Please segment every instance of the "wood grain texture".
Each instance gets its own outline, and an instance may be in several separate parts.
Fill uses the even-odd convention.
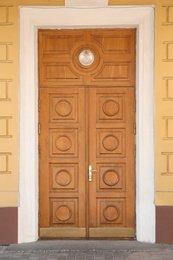
[[[113,29],[101,30],[97,30],[60,30],[40,31],[39,36],[39,60],[40,64],[39,71],[39,79],[41,87],[64,85],[88,85],[111,86],[135,86],[135,29]],[[90,50],[94,55],[94,61],[91,65],[86,67],[79,62],[79,54],[86,49]]]
[[[134,132],[135,112],[134,108],[135,92],[135,29],[109,29],[105,30],[97,29],[85,30],[39,30],[39,120],[41,127],[41,131],[39,140],[40,160],[39,166],[40,170],[39,186],[40,192],[40,236],[46,236],[68,237],[68,229],[73,230],[69,237],[90,237],[106,237],[129,237],[134,237],[135,231],[135,166],[134,151],[135,139]],[[80,63],[79,54],[84,50],[90,50],[94,56],[93,63],[86,66]],[[97,172],[92,172],[92,182],[88,178],[88,168],[90,164]],[[57,232],[52,232],[54,227]],[[114,232],[109,229],[114,228]],[[58,231],[62,229],[64,232]]]

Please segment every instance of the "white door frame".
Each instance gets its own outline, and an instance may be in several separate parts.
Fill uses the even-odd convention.
[[[93,7],[74,8],[70,7],[19,7],[20,17],[20,88],[19,92],[20,104],[20,127],[19,137],[20,141],[19,158],[19,198],[18,221],[18,239],[19,243],[36,241],[38,238],[38,140],[38,70],[37,47],[37,29],[42,28],[62,29],[65,28],[137,28],[137,32],[136,89],[137,110],[136,114],[137,130],[136,141],[137,145],[136,160],[136,224],[137,240],[147,242],[155,242],[155,212],[154,197],[155,193],[154,170],[154,6],[109,6],[105,8]]]

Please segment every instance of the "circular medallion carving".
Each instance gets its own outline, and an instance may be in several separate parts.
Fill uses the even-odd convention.
[[[72,105],[70,104],[71,103],[65,100],[62,100],[58,102],[55,108],[56,111],[59,116],[64,117],[68,116],[72,111]]]
[[[71,51],[71,55],[72,57],[71,61],[70,61],[74,71],[77,75],[84,76],[86,72],[91,72],[95,73],[95,72],[100,70],[103,64],[103,59],[101,58],[103,54],[103,52],[99,45],[93,42],[91,43],[93,44],[86,44],[83,42],[78,43],[80,44],[74,45],[74,46]]]
[[[62,205],[58,207],[55,214],[58,220],[62,221],[66,221],[69,220],[72,215],[72,213],[68,206],[64,205]]]
[[[110,117],[112,117],[116,115],[119,111],[120,108],[118,103],[116,101],[112,100],[108,100],[104,102],[102,107],[104,114]]]
[[[119,176],[117,172],[111,169],[109,170],[108,170],[105,172],[104,173],[102,178],[104,183],[109,186],[113,186],[117,184],[119,181]]]
[[[59,136],[56,140],[56,144],[55,144],[58,150],[62,151],[63,152],[67,151],[71,148],[72,144],[72,143],[69,137],[65,136]]]
[[[103,139],[102,143],[104,148],[108,151],[112,151],[111,152],[117,149],[119,145],[119,140],[113,135],[106,135]]]
[[[61,186],[66,186],[72,181],[72,177],[70,173],[66,170],[60,170],[60,171],[56,173],[56,175],[55,179],[58,185],[59,184]]]
[[[103,210],[103,214],[106,220],[109,221],[115,221],[119,216],[119,211],[115,205],[110,205],[106,206]]]
[[[90,50],[84,50],[80,52],[79,57],[79,61],[82,65],[87,66],[91,65],[94,61],[94,55],[92,51]]]

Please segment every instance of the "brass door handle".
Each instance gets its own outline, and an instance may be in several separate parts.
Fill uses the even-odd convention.
[[[97,170],[93,170],[91,165],[89,165],[89,182],[93,181],[92,180],[92,172],[97,172]]]

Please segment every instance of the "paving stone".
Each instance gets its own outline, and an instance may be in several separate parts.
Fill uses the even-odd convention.
[[[104,253],[104,255],[105,259],[110,260],[114,259],[113,258],[113,253],[107,252],[108,253]]]
[[[39,256],[31,256],[30,255],[29,260],[39,260]]]
[[[66,260],[68,258],[65,256],[60,256],[59,255],[58,260]]]
[[[69,253],[67,259],[68,260],[74,260],[76,258],[76,254],[72,253]]]
[[[97,240],[89,241],[71,241],[73,240],[66,241],[62,241],[40,241],[33,243],[28,243],[16,245],[0,246],[0,260],[20,259],[25,260],[173,260],[173,245],[162,245],[156,244],[142,243],[134,241],[95,241]]]

